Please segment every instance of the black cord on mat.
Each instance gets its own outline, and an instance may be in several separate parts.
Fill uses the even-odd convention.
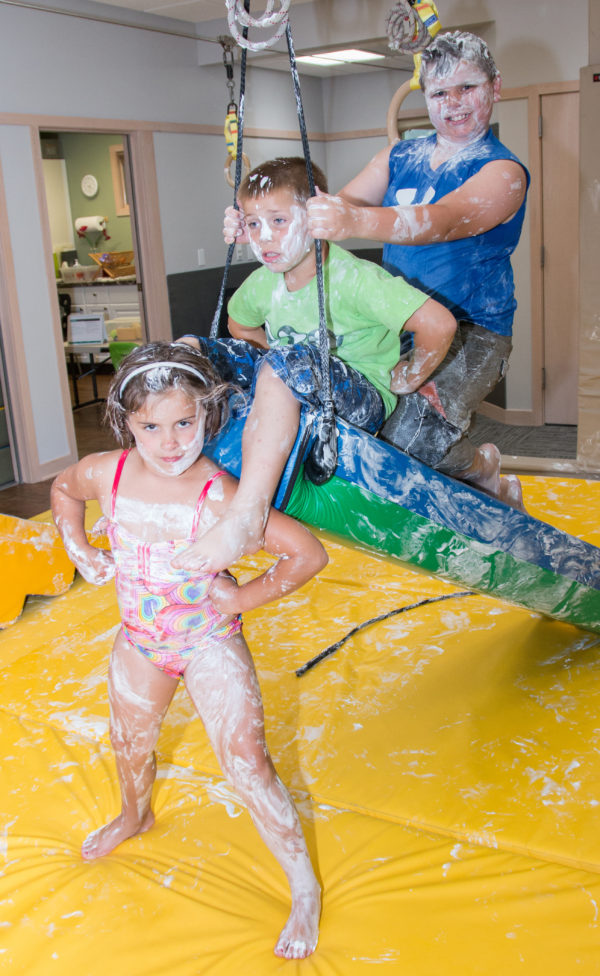
[[[399,608],[371,619],[358,625],[352,629],[342,638],[311,659],[295,671],[296,676],[300,677],[317,664],[340,648],[346,641],[359,632],[369,626],[401,613],[426,605],[450,599],[474,595],[474,591],[460,591],[462,592],[452,593],[436,597],[427,598],[416,603]]]

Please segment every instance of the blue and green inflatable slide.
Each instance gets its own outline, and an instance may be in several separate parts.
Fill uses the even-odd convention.
[[[355,544],[451,582],[600,634],[600,549],[485,495],[476,489],[434,471],[390,445],[338,419],[338,460],[335,474],[326,484],[317,487],[304,476],[303,465],[315,435],[317,416],[309,411],[303,411],[298,437],[281,480],[274,503],[277,508],[315,528],[331,533],[342,541]],[[206,453],[237,477],[241,467],[241,439],[246,411],[235,410],[223,431],[206,448]]]

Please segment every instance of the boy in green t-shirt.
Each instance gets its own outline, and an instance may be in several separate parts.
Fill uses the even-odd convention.
[[[250,274],[228,303],[229,331],[235,340],[214,340],[185,336],[211,359],[224,378],[254,386],[254,397],[242,439],[242,468],[238,490],[226,516],[173,562],[187,570],[221,571],[241,555],[260,548],[268,510],[298,431],[301,404],[320,407],[321,380],[318,341],[319,321],[315,245],[307,225],[306,202],[311,196],[305,160],[293,157],[276,159],[257,166],[244,180],[238,193],[241,212],[228,208],[224,233],[227,239],[248,242],[263,267]],[[376,265],[324,241],[322,247],[326,317],[330,343],[331,393],[337,415],[374,434],[395,408],[395,394],[417,390],[443,359],[456,329],[455,319],[444,306]],[[400,334],[404,329],[413,333],[414,347],[410,361],[400,361]],[[313,167],[317,186],[326,192],[326,179],[318,167]],[[244,382],[244,365],[248,365],[250,374]]]

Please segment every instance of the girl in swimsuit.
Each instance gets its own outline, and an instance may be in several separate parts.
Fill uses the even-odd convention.
[[[201,453],[205,439],[214,436],[226,419],[230,386],[221,382],[208,361],[190,346],[177,343],[155,343],[136,349],[124,359],[110,387],[106,416],[124,450],[90,455],[59,474],[52,485],[52,508],[56,525],[72,560],[87,581],[100,585],[115,577],[122,624],[113,646],[109,670],[110,731],[123,802],[119,816],[85,838],[81,852],[86,861],[105,855],[126,839],[149,829],[155,823],[150,800],[156,773],[155,748],[163,719],[181,678],[203,722],[225,776],[247,806],[258,831],[288,877],[292,898],[291,913],[275,947],[276,956],[301,959],[314,951],[318,937],[320,893],[294,803],[275,770],[266,745],[262,701],[253,661],[241,630],[241,613],[265,604],[300,587],[327,564],[327,555],[318,540],[297,522],[273,509],[269,515],[264,548],[278,559],[266,572],[239,586],[229,573],[212,574],[192,573],[172,567],[172,560],[221,517],[236,489],[236,481]],[[85,502],[97,499],[111,544],[111,552],[91,546],[84,528]]]

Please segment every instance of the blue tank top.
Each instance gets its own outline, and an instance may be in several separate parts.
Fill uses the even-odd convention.
[[[386,244],[383,251],[383,266],[393,274],[403,276],[408,282],[442,303],[460,320],[472,322],[502,335],[511,335],[516,302],[510,257],[519,240],[525,212],[526,197],[517,213],[507,222],[479,235],[455,241],[413,246]],[[434,203],[461,185],[491,160],[508,159],[524,164],[489,131],[485,136],[434,170],[430,167],[430,159],[436,144],[436,136],[395,143],[391,150],[389,162],[389,184],[382,206]],[[530,175],[523,165],[529,188]]]

